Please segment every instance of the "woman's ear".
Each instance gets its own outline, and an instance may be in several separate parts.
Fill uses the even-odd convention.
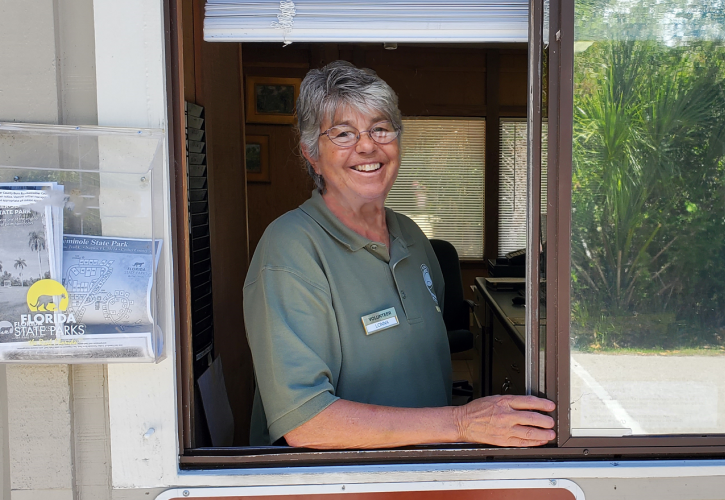
[[[305,144],[300,144],[300,150],[303,156],[312,166],[315,172],[319,175],[319,172],[316,164],[316,160],[312,157],[307,148]]]

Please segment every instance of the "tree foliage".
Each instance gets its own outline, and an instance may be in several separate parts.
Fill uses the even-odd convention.
[[[720,42],[702,42],[671,46],[658,41],[625,40],[596,42],[576,57],[572,237],[572,277],[573,325],[584,342],[599,341],[585,334],[587,321],[657,314],[669,318],[669,330],[675,337],[695,339],[717,333],[725,324],[725,49]],[[618,345],[636,345],[639,332],[618,327]],[[664,339],[646,339],[662,346]]]

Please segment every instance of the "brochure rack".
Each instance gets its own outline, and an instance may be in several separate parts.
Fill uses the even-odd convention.
[[[210,226],[206,156],[205,116],[203,107],[190,102],[185,102],[187,150],[187,173],[190,245],[190,277],[192,312],[192,347],[194,360],[193,369],[195,380],[210,367],[214,356],[214,331]]]
[[[163,242],[164,195],[162,185],[164,132],[159,130],[0,123],[0,362],[55,363],[159,362],[164,356],[163,336],[159,323],[159,308],[164,306],[157,295],[159,264]]]

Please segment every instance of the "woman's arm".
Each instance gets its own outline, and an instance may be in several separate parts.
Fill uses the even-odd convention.
[[[463,406],[432,408],[395,408],[338,400],[314,417],[285,435],[286,442],[292,446],[325,449],[365,448],[387,448],[421,444],[467,442],[504,446],[523,447],[542,445],[555,438],[553,418],[536,412],[551,412],[556,408],[553,402],[532,396],[491,396],[475,400]]]

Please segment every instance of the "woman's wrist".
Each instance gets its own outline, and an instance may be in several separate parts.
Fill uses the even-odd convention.
[[[467,442],[466,436],[467,422],[467,417],[466,404],[461,406],[457,406],[447,407],[452,410],[451,412],[454,430],[455,434],[453,442]]]

